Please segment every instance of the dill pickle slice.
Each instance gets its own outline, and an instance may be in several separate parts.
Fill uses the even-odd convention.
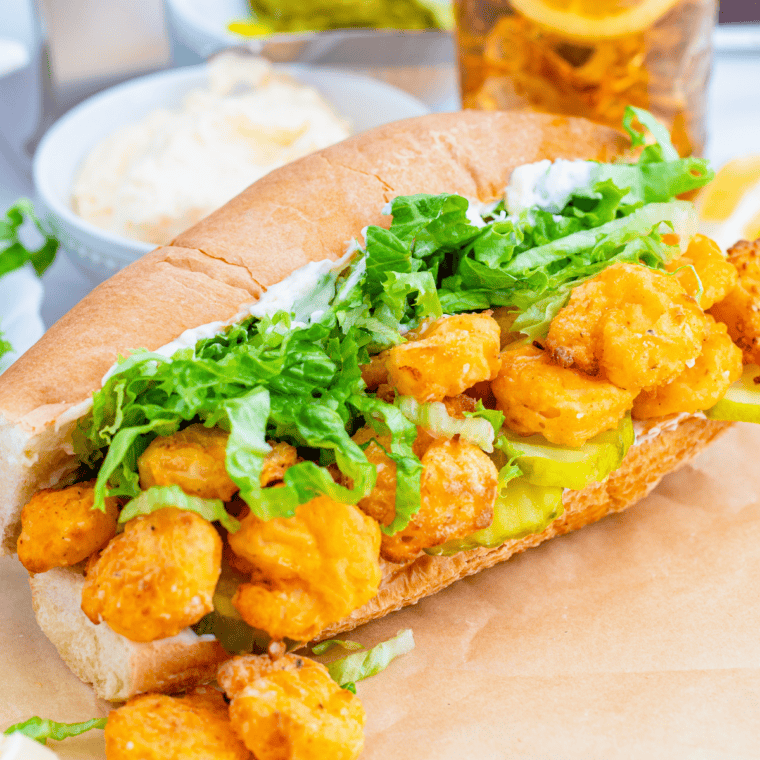
[[[601,481],[620,466],[625,455],[636,438],[630,416],[626,415],[616,429],[605,431],[592,438],[580,447],[574,448],[550,443],[540,434],[524,437],[506,429],[501,431],[507,440],[507,445],[502,448],[501,455],[504,459],[516,457],[515,462],[529,482],[537,486],[558,487],[580,490],[590,483]],[[497,467],[505,463],[496,461]]]
[[[544,487],[533,484],[520,477],[509,482],[503,489],[494,506],[494,517],[490,526],[475,532],[461,539],[455,539],[438,546],[425,549],[428,554],[450,556],[459,552],[480,547],[492,548],[497,547],[509,540],[517,539],[542,531],[563,512],[562,497],[563,487]]]
[[[742,377],[730,386],[724,397],[711,408],[704,412],[709,419],[760,423],[760,385],[754,382],[755,378],[760,376],[760,367],[753,364],[745,365]]]
[[[237,572],[225,564],[216,587],[213,597],[214,610],[206,615],[196,624],[192,628],[197,635],[213,634],[228,653],[235,654],[242,654],[265,651],[271,638],[264,632],[253,628],[247,624],[232,603],[232,599],[239,585],[249,581],[249,578]]]

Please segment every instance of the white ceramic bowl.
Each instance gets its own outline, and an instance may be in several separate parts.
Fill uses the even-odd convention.
[[[155,247],[102,230],[77,216],[71,208],[71,193],[75,176],[83,160],[100,140],[122,126],[138,121],[156,108],[178,106],[189,91],[205,84],[207,71],[205,64],[161,72],[136,79],[107,90],[83,102],[65,115],[51,127],[42,140],[34,157],[33,172],[41,218],[46,227],[57,236],[75,264],[95,282],[103,280]],[[302,82],[318,89],[337,111],[351,122],[356,133],[393,121],[426,114],[428,110],[421,102],[400,90],[376,80],[323,68],[313,68],[290,64],[276,67]]]

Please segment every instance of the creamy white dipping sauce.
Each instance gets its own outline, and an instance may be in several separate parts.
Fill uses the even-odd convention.
[[[96,146],[82,164],[72,192],[72,207],[81,217],[102,229],[157,245],[164,244],[244,190],[250,184],[279,166],[344,139],[351,134],[350,126],[314,88],[302,84],[287,76],[275,73],[269,61],[226,53],[210,61],[208,88],[191,91],[178,110],[161,109],[153,112],[139,122],[119,129]]]

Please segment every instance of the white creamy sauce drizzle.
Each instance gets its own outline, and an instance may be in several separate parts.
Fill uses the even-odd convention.
[[[524,211],[537,207],[555,214],[561,211],[574,193],[591,188],[593,172],[598,164],[594,162],[577,160],[571,161],[560,159],[553,162],[548,159],[518,167],[513,171],[505,191],[506,205],[510,216],[517,216]]]
[[[670,432],[676,430],[682,422],[690,418],[701,419],[707,419],[702,411],[693,413],[684,412],[661,421],[655,424],[645,421],[634,421],[635,441],[633,445],[638,446],[654,439],[664,432]]]

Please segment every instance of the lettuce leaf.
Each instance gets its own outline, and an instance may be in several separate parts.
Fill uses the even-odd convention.
[[[312,653],[316,655],[321,655],[333,647],[338,646],[349,651],[357,651],[365,648],[359,643],[354,641],[348,640],[331,639],[318,643],[311,647]]]
[[[40,718],[35,716],[23,722],[11,726],[3,732],[6,736],[15,733],[21,733],[28,737],[33,739],[44,745],[47,739],[53,739],[57,741],[61,741],[67,738],[80,735],[92,729],[105,729],[107,718],[92,719],[81,723],[62,723],[47,719]]]
[[[368,651],[351,654],[327,664],[328,671],[333,680],[341,686],[351,684],[382,672],[395,658],[409,652],[414,649],[415,643],[411,629],[406,629],[401,631],[394,637],[377,645]]]
[[[8,341],[4,339],[4,333],[0,329],[0,358],[1,358],[12,351],[12,345]]]
[[[0,276],[22,267],[27,263],[31,263],[37,275],[41,276],[52,263],[54,259],[59,246],[59,241],[54,237],[46,232],[41,223],[35,214],[31,201],[26,198],[21,198],[6,211],[5,219],[0,219]],[[22,241],[20,235],[21,228],[27,220],[33,223],[37,230],[43,237],[43,241],[39,249],[27,248]]]
[[[178,485],[170,486],[153,486],[142,492],[128,503],[121,512],[119,518],[119,523],[123,524],[139,516],[148,514],[167,507],[171,507],[194,512],[209,522],[218,521],[228,531],[235,534],[240,528],[240,522],[226,511],[223,502],[218,499],[206,499],[185,494]]]

